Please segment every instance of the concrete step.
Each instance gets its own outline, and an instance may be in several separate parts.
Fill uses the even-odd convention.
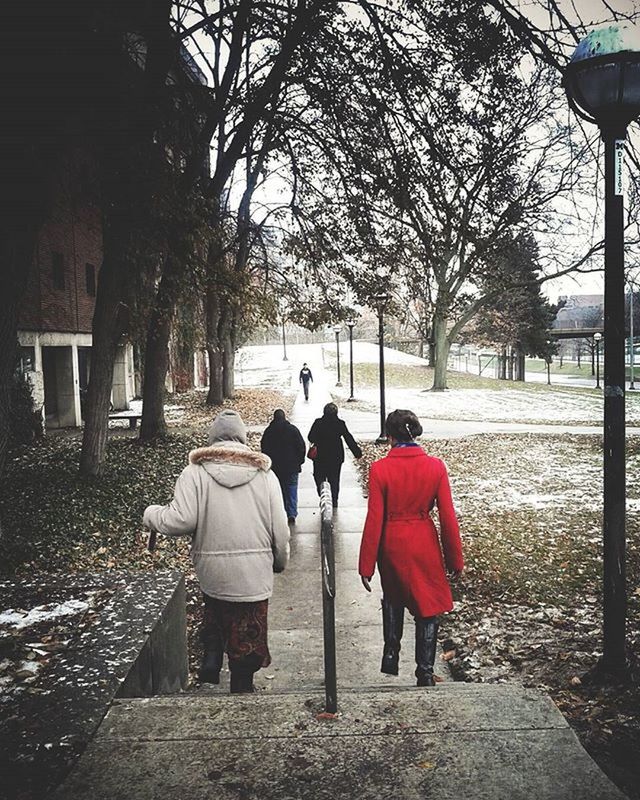
[[[116,701],[94,740],[56,797],[60,799],[161,800],[251,800],[317,798],[359,800],[390,797],[411,800],[415,798],[507,800],[618,800],[625,798],[591,760],[553,703],[543,693],[513,685],[442,684],[430,689],[342,691],[339,696],[339,713],[334,719],[322,717],[324,696],[318,692],[215,697],[188,696]]]

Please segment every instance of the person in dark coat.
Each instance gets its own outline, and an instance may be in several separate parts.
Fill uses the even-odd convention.
[[[416,633],[415,652],[417,686],[432,686],[438,626],[437,615],[453,609],[453,602],[445,568],[455,576],[463,570],[463,557],[458,524],[452,500],[447,470],[442,460],[430,456],[413,440],[423,432],[417,416],[408,410],[396,410],[387,416],[385,428],[392,445],[387,456],[373,463],[370,470],[368,509],[360,548],[359,571],[364,587],[371,592],[370,581],[377,563],[383,590],[382,604],[384,647],[381,669],[383,673],[397,675],[405,607],[414,616]],[[439,535],[430,514],[437,504],[440,527]]]
[[[340,473],[344,458],[343,438],[356,459],[362,457],[362,451],[347,428],[346,423],[338,417],[338,407],[333,403],[328,403],[324,408],[322,417],[315,420],[308,434],[309,441],[317,447],[317,455],[314,461],[314,477],[319,495],[321,485],[324,480],[330,481],[333,507],[337,508],[338,504]]]
[[[276,409],[273,415],[273,420],[265,430],[261,442],[261,451],[271,458],[271,468],[278,478],[281,487],[285,508],[289,522],[294,522],[297,516],[297,505],[298,477],[305,458],[306,448],[304,440],[298,428],[286,420],[285,412],[281,409]]]
[[[313,382],[313,378],[312,373],[308,366],[306,362],[305,362],[299,374],[299,382],[303,384],[303,389],[305,398],[308,402],[309,396],[309,383]]]

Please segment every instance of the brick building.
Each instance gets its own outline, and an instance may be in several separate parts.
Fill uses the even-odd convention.
[[[19,318],[18,339],[21,347],[22,367],[31,380],[36,407],[43,407],[47,428],[80,427],[82,417],[81,398],[87,386],[90,368],[91,334],[98,274],[102,259],[102,222],[93,165],[88,153],[75,150],[68,153],[60,162],[55,181],[50,214],[40,231],[27,290],[23,299]],[[132,348],[124,342],[119,349],[114,374],[112,402],[115,409],[126,409],[134,391]]]
[[[99,269],[102,262],[102,217],[95,165],[89,152],[75,146],[61,159],[54,179],[49,216],[40,230],[27,289],[21,305],[18,328],[18,340],[21,348],[22,370],[30,377],[36,407],[42,407],[47,428],[78,427],[82,424],[82,398],[88,384],[91,357],[92,325]],[[181,170],[185,161],[183,146],[203,124],[196,106],[178,107],[177,121],[168,130],[164,146],[168,163]],[[111,400],[114,410],[127,409],[135,391],[132,345],[123,341],[116,356]],[[125,34],[125,57],[121,65],[131,81],[139,81],[146,57],[146,44],[139,34]],[[206,85],[206,79],[187,50],[182,46],[177,67],[167,79],[167,84]],[[208,174],[208,159],[202,166],[204,175]]]

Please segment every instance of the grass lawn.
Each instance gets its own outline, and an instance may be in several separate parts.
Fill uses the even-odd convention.
[[[593,379],[595,384],[595,376],[592,376],[590,358],[584,358],[579,368],[577,362],[564,360],[561,367],[557,356],[551,361],[551,374],[565,375]],[[546,373],[547,365],[545,361],[541,359],[535,359],[527,358],[525,370],[531,372],[535,372]],[[604,362],[601,357],[600,364],[601,377],[603,374]]]

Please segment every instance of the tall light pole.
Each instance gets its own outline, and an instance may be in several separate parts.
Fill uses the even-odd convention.
[[[551,363],[551,356],[549,353],[546,358],[547,376],[547,385],[551,385],[550,367]],[[547,348],[551,348],[550,347],[552,343],[550,339],[546,340]]]
[[[346,324],[349,330],[349,337],[350,371],[350,395],[346,402],[353,402],[357,399],[354,396],[354,375],[353,352],[353,329],[355,325],[355,320],[351,319],[347,319]]]
[[[630,281],[629,286],[630,284],[630,377],[629,390],[635,390],[634,375],[634,306],[634,284]]]
[[[286,332],[285,328],[286,322],[286,310],[283,302],[280,305],[281,320],[282,332],[283,356],[283,361],[288,361],[287,355],[286,344]]]
[[[385,429],[386,411],[386,399],[384,351],[384,310],[389,299],[389,295],[385,293],[380,293],[374,297],[378,315],[378,333],[379,355],[379,371],[380,393],[380,433],[376,443],[385,443],[388,441]]]
[[[336,337],[336,347],[337,369],[337,379],[336,386],[342,386],[341,380],[340,357],[340,345],[339,338],[342,327],[339,323],[332,327]]]
[[[595,343],[596,357],[596,387],[594,388],[600,389],[600,344],[602,337],[602,333],[596,332],[593,337]]]
[[[640,39],[635,28],[614,25],[591,33],[579,44],[566,68],[563,80],[570,106],[582,118],[599,126],[605,148],[605,322],[606,356],[604,370],[604,526],[603,656],[599,666],[604,673],[627,676],[625,631],[626,625],[625,516],[625,346],[624,311],[625,307],[623,170],[626,127],[640,115]]]

